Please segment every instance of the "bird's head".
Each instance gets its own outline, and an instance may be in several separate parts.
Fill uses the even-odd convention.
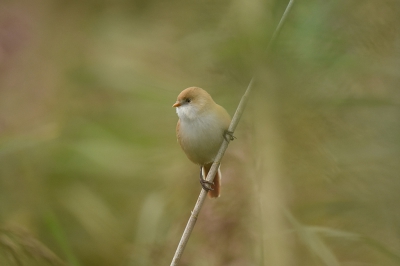
[[[178,96],[177,100],[173,106],[176,108],[177,115],[182,119],[194,119],[200,114],[212,108],[213,104],[215,104],[211,96],[204,90],[200,88],[196,87],[190,87],[182,91]]]

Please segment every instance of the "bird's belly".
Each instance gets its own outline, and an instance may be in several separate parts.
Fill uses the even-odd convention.
[[[199,121],[199,123],[192,123],[188,126],[181,122],[181,145],[186,154],[190,160],[197,164],[203,165],[208,163],[213,162],[217,154],[221,144],[223,140],[223,133],[224,129],[218,124],[206,123]]]

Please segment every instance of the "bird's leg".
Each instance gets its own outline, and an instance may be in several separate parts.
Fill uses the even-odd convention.
[[[206,191],[213,190],[215,190],[209,185],[213,185],[215,183],[213,182],[208,181],[203,177],[202,170],[203,166],[200,166],[200,183],[204,190],[205,189]]]
[[[234,140],[235,139],[237,138],[234,136],[232,131],[224,130],[223,136],[226,141],[229,142]]]

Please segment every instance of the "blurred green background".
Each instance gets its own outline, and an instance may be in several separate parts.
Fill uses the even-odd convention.
[[[198,168],[187,159],[176,142],[175,131],[177,117],[172,105],[180,91],[190,86],[203,87],[232,115],[252,76],[257,76],[251,99],[235,133],[237,140],[231,143],[222,162],[222,196],[216,200],[207,200],[179,265],[201,266],[206,265],[236,266],[259,265],[289,266],[294,265],[400,265],[400,2],[396,0],[296,1],[281,32],[270,53],[266,55],[266,47],[288,2],[279,0],[165,1],[158,0],[142,1],[97,1],[3,0],[0,4],[0,265],[124,265],[169,265],[179,240],[199,193]]]

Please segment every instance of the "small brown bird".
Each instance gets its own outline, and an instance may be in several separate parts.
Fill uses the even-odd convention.
[[[220,196],[221,173],[219,168],[214,180],[210,185],[211,189],[208,188],[208,183],[205,179],[224,139],[228,134],[232,140],[232,135],[228,130],[231,119],[229,115],[225,109],[214,102],[211,96],[203,89],[196,87],[189,87],[181,92],[178,96],[176,103],[172,106],[175,107],[179,118],[176,129],[177,139],[181,147],[189,159],[200,166],[200,182],[203,188],[207,190],[210,197],[215,198]]]

